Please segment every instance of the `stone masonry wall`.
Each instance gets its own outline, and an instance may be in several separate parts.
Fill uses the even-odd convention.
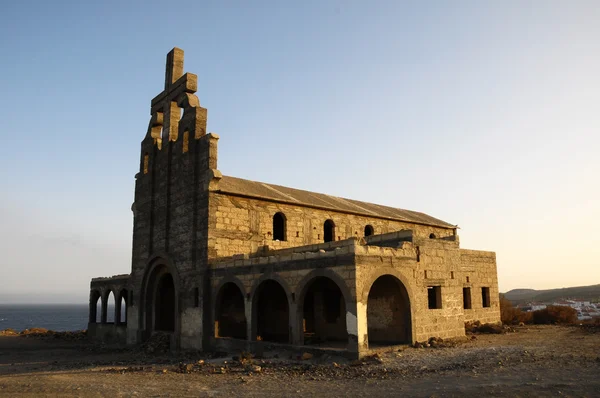
[[[488,322],[493,323],[500,321],[500,311],[498,281],[497,276],[496,256],[494,252],[460,249],[461,271],[461,281],[462,287],[471,287],[471,295],[472,309],[464,310],[465,321],[474,321],[478,320],[484,323]],[[489,287],[490,304],[490,308],[483,308],[481,291],[482,287]]]
[[[335,241],[357,237],[363,237],[365,225],[373,225],[375,235],[405,229],[413,230],[415,236],[426,238],[432,233],[439,237],[449,237],[454,235],[454,229],[437,227],[356,215],[301,206],[277,203],[256,199],[251,199],[222,193],[210,192],[210,203],[209,250],[211,254],[211,259],[229,257],[238,254],[251,254],[259,252],[265,248],[276,249],[313,244],[323,243],[323,223],[330,218],[335,224]],[[287,221],[286,241],[273,241],[273,216],[278,212],[284,213]]]
[[[375,247],[371,246],[357,247],[357,273],[356,277],[359,307],[366,307],[370,287],[378,277],[386,274],[396,276],[406,287],[411,303],[413,341],[423,341],[430,337],[451,337],[464,336],[464,321],[477,319],[483,322],[500,322],[497,280],[495,276],[495,253],[461,250],[456,242],[433,239],[414,243],[405,242],[400,249]],[[441,308],[429,309],[427,286],[441,286]],[[490,287],[491,308],[482,308],[481,294],[476,292],[482,286]],[[466,311],[463,307],[463,290],[464,286],[472,286],[472,309]],[[367,330],[363,321],[362,330]]]

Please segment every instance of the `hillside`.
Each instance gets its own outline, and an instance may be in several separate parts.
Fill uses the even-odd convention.
[[[544,290],[524,289],[514,289],[505,293],[504,296],[509,300],[515,304],[533,301],[546,302],[557,300],[563,298],[577,298],[595,301],[600,300],[600,284],[596,285],[574,287]]]

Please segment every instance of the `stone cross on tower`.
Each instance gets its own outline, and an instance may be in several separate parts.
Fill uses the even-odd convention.
[[[178,48],[174,48],[167,54],[164,90],[151,101],[151,118],[148,133],[161,150],[163,143],[173,142],[177,140],[181,132],[188,131],[193,137],[198,138],[206,133],[206,109],[200,107],[198,98],[194,94],[197,90],[197,75],[190,73],[183,73],[184,61],[184,51]],[[184,110],[183,118],[180,109]]]
[[[183,75],[184,59],[184,51],[178,48],[174,48],[167,54],[165,77],[165,85],[164,87],[166,91],[174,83]]]

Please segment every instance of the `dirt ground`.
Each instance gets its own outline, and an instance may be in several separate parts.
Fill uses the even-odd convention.
[[[0,337],[0,396],[113,396],[175,397],[264,396],[422,396],[428,397],[449,396],[524,396],[600,396],[600,331],[558,326],[527,326],[516,328],[516,332],[500,335],[479,335],[450,348],[396,348],[362,362],[327,356],[301,360],[302,351],[294,352],[265,353],[263,358],[247,359],[223,355],[217,358],[188,353],[181,356],[149,354],[139,348],[102,347],[83,340],[69,341],[36,337],[10,336]]]

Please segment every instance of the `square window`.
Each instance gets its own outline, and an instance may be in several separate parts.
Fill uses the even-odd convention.
[[[429,286],[427,287],[428,297],[428,308],[431,309],[441,309],[442,307],[441,292],[441,286]]]

